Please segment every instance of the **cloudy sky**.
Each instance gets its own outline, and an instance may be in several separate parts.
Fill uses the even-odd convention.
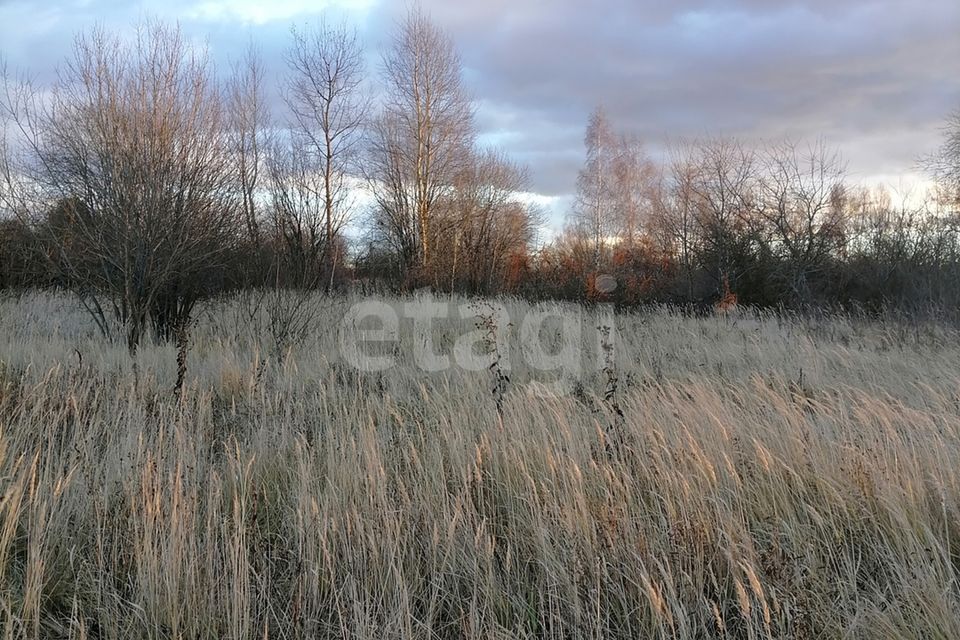
[[[475,97],[483,140],[497,143],[530,168],[534,191],[554,199],[555,216],[572,190],[582,155],[582,136],[588,113],[602,102],[618,127],[642,135],[654,156],[671,138],[712,134],[734,135],[750,140],[789,136],[800,139],[821,137],[842,149],[854,180],[909,183],[917,156],[937,146],[942,121],[951,110],[960,107],[960,0],[481,0],[422,0],[423,7],[455,38],[464,59],[467,82]],[[144,16],[178,21],[191,37],[208,43],[217,61],[239,54],[251,38],[259,44],[273,76],[283,72],[279,59],[292,24],[310,23],[324,11],[355,23],[371,49],[371,65],[376,67],[377,53],[407,2],[391,0],[0,0],[0,50],[13,68],[28,69],[42,78],[68,53],[74,32],[97,23],[123,30]]]

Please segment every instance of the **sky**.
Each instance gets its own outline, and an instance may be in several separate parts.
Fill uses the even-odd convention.
[[[467,86],[475,99],[482,142],[498,145],[530,170],[531,188],[557,225],[570,201],[584,153],[582,139],[589,113],[601,103],[618,129],[640,135],[654,158],[676,138],[723,134],[757,142],[788,136],[799,140],[820,138],[842,150],[852,180],[906,189],[918,179],[917,158],[937,147],[945,117],[960,106],[960,0],[421,0],[421,6],[453,37],[462,55]],[[178,22],[189,37],[207,45],[220,63],[240,54],[251,39],[260,46],[270,78],[283,75],[282,52],[289,40],[289,27],[313,22],[322,16],[355,24],[370,50],[371,78],[376,78],[379,52],[409,2],[397,0],[0,0],[0,51],[12,69],[27,70],[43,80],[69,52],[74,33],[97,24],[112,29],[128,29],[140,19],[152,17]]]

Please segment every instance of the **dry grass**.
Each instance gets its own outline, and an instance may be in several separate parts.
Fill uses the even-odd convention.
[[[230,302],[208,310],[196,331],[187,387],[178,406],[171,393],[177,367],[171,346],[142,348],[136,381],[123,344],[107,345],[69,300],[47,295],[0,303],[0,623],[5,638],[960,638],[960,335],[946,327],[875,323],[837,316],[812,322],[771,316],[688,319],[664,311],[620,317],[615,363],[605,356],[566,380],[573,393],[554,397],[530,392],[533,381],[551,382],[514,359],[499,415],[490,371],[420,374],[405,349],[417,339],[408,327],[400,332],[400,367],[379,374],[357,372],[338,360],[336,327],[347,303],[327,306],[309,339],[278,359],[265,358],[269,338],[249,335]],[[435,342],[444,346],[473,324],[469,319],[437,323]],[[604,322],[588,312],[566,309],[594,327]],[[527,306],[514,301],[510,316],[520,317]]]

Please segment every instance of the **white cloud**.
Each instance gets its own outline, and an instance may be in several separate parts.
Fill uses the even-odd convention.
[[[342,11],[346,13],[365,15],[374,5],[376,0],[274,0],[270,3],[259,0],[211,0],[195,5],[183,15],[188,18],[203,21],[237,21],[248,24],[261,25],[277,21],[288,21],[300,17],[319,14],[327,10]]]

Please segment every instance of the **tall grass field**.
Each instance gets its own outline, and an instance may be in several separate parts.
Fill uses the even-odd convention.
[[[440,298],[335,298],[306,301],[307,321],[294,332],[277,321],[276,307],[239,297],[205,305],[191,331],[184,388],[176,395],[177,347],[147,343],[132,358],[122,338],[103,337],[73,297],[30,293],[0,302],[0,637],[97,639],[342,638],[663,638],[668,639],[960,638],[960,332],[943,322],[821,314],[815,317],[739,311],[699,318],[661,308],[621,314],[606,308]]]

